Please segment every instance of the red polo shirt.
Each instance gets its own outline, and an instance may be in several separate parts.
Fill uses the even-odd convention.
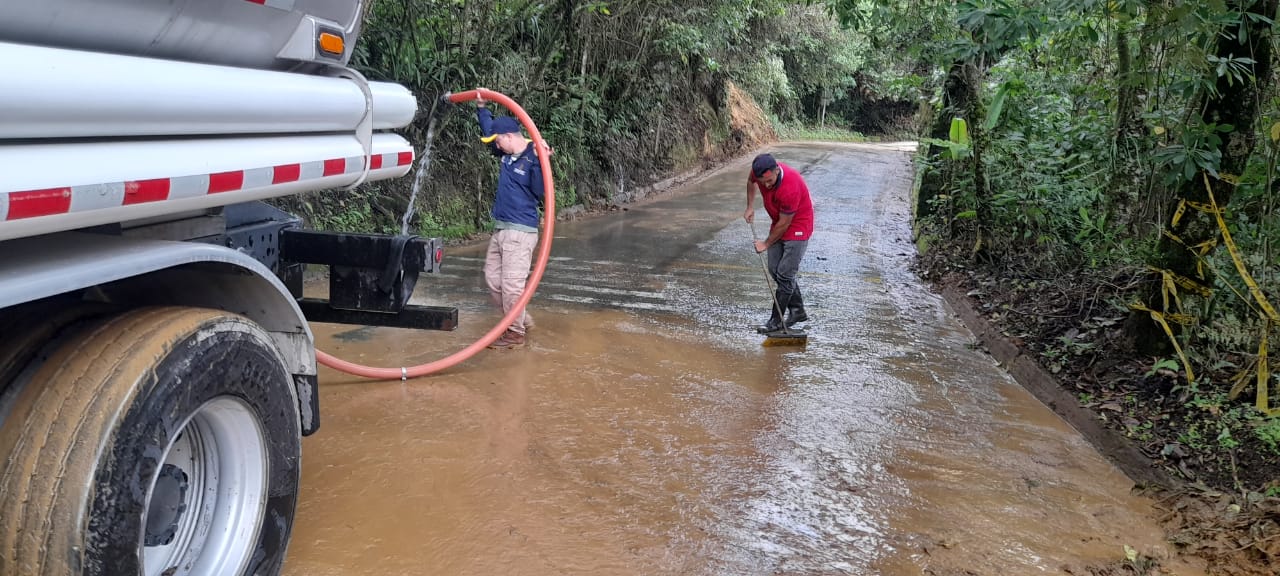
[[[764,207],[774,223],[778,221],[781,215],[790,214],[795,215],[790,226],[781,238],[782,241],[807,241],[813,232],[814,218],[813,208],[808,188],[799,172],[784,163],[778,162],[781,171],[773,189],[769,189],[756,180],[755,174],[749,172],[749,181],[757,184],[762,196]]]

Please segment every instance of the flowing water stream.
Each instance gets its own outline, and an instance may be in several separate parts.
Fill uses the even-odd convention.
[[[437,114],[437,108],[441,105],[437,101],[432,108],[418,166],[413,181],[408,205],[402,218],[401,235],[406,235],[409,231],[409,224],[414,212],[415,203],[430,167],[432,145],[436,134],[437,125],[440,118]]]

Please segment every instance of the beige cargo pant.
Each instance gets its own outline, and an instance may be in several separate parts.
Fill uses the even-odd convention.
[[[514,230],[504,229],[495,231],[489,242],[484,268],[484,274],[487,286],[490,292],[492,302],[506,313],[512,309],[523,293],[529,276],[533,253],[539,234]],[[532,323],[527,313],[522,312],[510,326],[509,330],[522,334],[526,332],[527,324]]]

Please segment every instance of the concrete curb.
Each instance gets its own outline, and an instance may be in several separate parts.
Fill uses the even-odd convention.
[[[1017,382],[1079,432],[1138,486],[1171,489],[1180,488],[1184,482],[1158,467],[1127,438],[1115,430],[1103,426],[1092,411],[1079,405],[1077,399],[1059,384],[1051,374],[1041,367],[1034,357],[1030,356],[1007,338],[974,308],[969,298],[960,290],[951,287],[943,289],[942,296],[991,356],[995,358]]]

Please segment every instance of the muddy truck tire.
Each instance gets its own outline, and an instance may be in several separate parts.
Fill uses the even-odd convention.
[[[293,522],[300,470],[300,435],[297,400],[288,371],[267,332],[246,318],[215,310],[167,307],[137,309],[81,326],[75,334],[61,339],[50,354],[35,357],[0,426],[0,575],[274,575],[279,573]]]
[[[108,313],[113,309],[109,305],[66,298],[50,298],[5,310],[0,321],[0,423],[3,423],[7,402],[21,385],[20,378],[35,357],[51,343],[79,322]]]

